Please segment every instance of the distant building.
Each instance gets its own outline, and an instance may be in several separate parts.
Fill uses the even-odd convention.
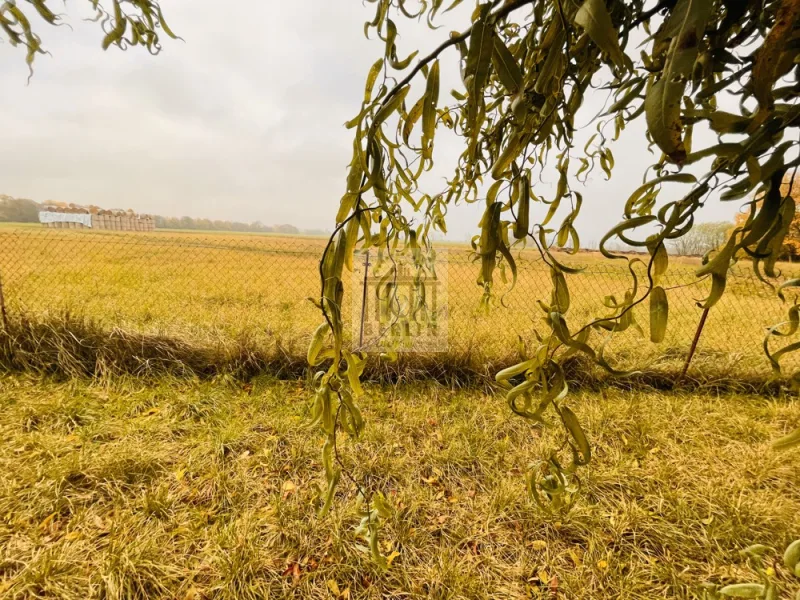
[[[138,215],[131,210],[105,210],[94,206],[83,207],[72,204],[68,205],[46,205],[39,213],[39,222],[49,228],[76,229],[90,228],[100,230],[108,230],[150,232],[155,230],[155,218],[150,215]]]

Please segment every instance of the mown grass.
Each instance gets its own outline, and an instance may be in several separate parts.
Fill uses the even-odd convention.
[[[9,311],[48,318],[68,310],[108,327],[211,344],[228,342],[245,336],[261,348],[276,344],[303,348],[321,319],[318,311],[307,299],[319,295],[318,260],[326,240],[318,238],[168,232],[144,233],[10,228],[0,231],[0,270]],[[450,246],[439,254],[446,263],[447,285],[448,347],[455,353],[467,353],[490,362],[517,356],[518,340],[533,343],[536,331],[545,329],[536,299],[548,299],[552,285],[549,272],[532,249],[518,253],[519,279],[516,289],[504,296],[511,283],[498,280],[497,304],[488,315],[479,309],[481,288],[474,283],[479,271],[465,247]],[[769,365],[761,349],[766,327],[785,320],[786,308],[768,287],[755,281],[744,264],[731,276],[725,296],[710,315],[699,347],[708,352],[724,353],[740,372],[768,374]],[[667,339],[659,345],[649,343],[649,309],[647,301],[633,311],[642,333],[633,328],[614,337],[605,352],[622,367],[644,367],[667,356],[685,356],[702,314],[696,302],[708,294],[710,282],[695,280],[696,259],[674,258],[663,285],[669,289],[670,317]],[[585,273],[568,277],[572,302],[567,318],[571,328],[608,314],[602,299],[611,294],[621,299],[631,280],[622,261],[608,261],[588,252],[562,259],[571,265],[588,267]],[[354,276],[347,282],[344,311],[346,337],[354,342],[358,335],[361,276]],[[785,276],[796,272],[796,265],[783,265]],[[785,360],[790,367],[800,364],[791,356]]]
[[[631,392],[576,393],[571,400],[596,448],[592,468],[584,469],[582,498],[569,514],[547,516],[538,511],[525,495],[522,476],[530,462],[545,456],[559,430],[536,430],[511,415],[499,396],[432,385],[370,388],[362,404],[369,424],[361,442],[342,442],[343,461],[389,497],[395,511],[382,530],[382,550],[394,560],[384,574],[358,548],[353,531],[358,521],[353,488],[342,482],[332,514],[321,520],[315,516],[321,469],[319,431],[304,427],[308,394],[300,383],[261,378],[245,383],[224,376],[208,382],[168,378],[146,384],[136,378],[74,379],[62,383],[23,375],[0,377],[0,597],[81,599],[320,598],[690,598],[703,581],[728,582],[753,578],[736,551],[756,541],[780,548],[800,534],[800,452],[774,454],[768,442],[800,422],[798,401],[741,395],[722,396]],[[776,575],[793,594],[794,590],[779,564]]]

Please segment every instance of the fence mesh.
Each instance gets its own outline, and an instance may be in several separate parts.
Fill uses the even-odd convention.
[[[85,316],[104,326],[197,340],[248,337],[257,342],[305,345],[321,319],[310,299],[319,296],[318,262],[326,240],[313,238],[158,231],[152,233],[47,229],[7,227],[0,230],[0,273],[7,312],[45,317],[71,313]],[[495,305],[487,312],[479,308],[482,290],[476,283],[479,267],[467,247],[447,247],[448,348],[454,352],[471,352],[489,359],[516,355],[519,343],[533,340],[537,329],[544,332],[543,314],[535,300],[549,298],[551,287],[549,268],[529,249],[516,253],[519,275],[512,291],[509,271],[505,283],[498,277]],[[767,373],[770,366],[761,347],[767,327],[785,320],[788,306],[776,298],[774,291],[754,277],[748,265],[734,266],[724,298],[711,311],[698,345],[701,354],[725,367]],[[646,301],[633,311],[638,328],[614,334],[606,351],[621,367],[654,366],[666,360],[682,360],[687,354],[703,311],[696,303],[708,295],[711,281],[696,279],[696,261],[672,257],[669,271],[662,284],[667,290],[670,308],[667,338],[658,345],[649,342],[649,307]],[[568,319],[571,329],[611,312],[602,303],[607,295],[621,299],[632,281],[624,261],[601,260],[590,253],[563,259],[586,270],[568,278],[571,300]],[[363,289],[348,285],[342,312],[346,319],[358,318]],[[791,369],[799,365],[791,356],[784,364]],[[792,276],[791,265],[786,265],[784,277]],[[644,266],[638,273],[643,281]]]

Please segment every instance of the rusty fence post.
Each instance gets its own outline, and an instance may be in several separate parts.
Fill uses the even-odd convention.
[[[364,264],[364,277],[362,291],[362,299],[360,320],[359,349],[363,346],[364,322],[366,313],[367,291],[367,286],[369,267],[370,266],[369,259],[369,249],[366,250]]]
[[[696,331],[680,377],[681,380],[686,376],[697,347],[698,343],[706,322],[710,308],[705,308],[703,312]]]
[[[5,333],[9,333],[9,328],[7,311],[5,301],[2,274],[0,274],[0,317],[2,320],[3,330]]]

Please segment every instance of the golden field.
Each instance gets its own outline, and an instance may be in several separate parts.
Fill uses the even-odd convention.
[[[260,342],[302,348],[321,317],[308,298],[319,296],[318,263],[325,239],[293,236],[161,231],[149,233],[41,229],[37,227],[0,227],[0,270],[9,311],[38,315],[71,313],[85,316],[106,326],[195,340],[230,338],[243,335]],[[439,251],[440,266],[446,264],[449,350],[492,358],[517,354],[518,340],[532,341],[535,329],[542,327],[537,299],[548,300],[551,287],[549,272],[531,249],[518,252],[519,280],[513,292],[498,278],[496,301],[489,315],[478,308],[482,290],[475,282],[479,269],[466,246],[446,244]],[[765,327],[783,321],[787,309],[768,287],[756,280],[747,264],[735,267],[723,300],[711,311],[699,347],[702,355],[729,368],[743,368],[764,373],[770,367],[761,350]],[[697,259],[673,259],[665,282],[671,306],[667,339],[657,346],[649,342],[647,301],[635,309],[635,317],[645,336],[633,329],[614,335],[606,352],[624,366],[658,365],[661,360],[678,360],[686,354],[702,312],[696,303],[707,295],[711,282],[695,280]],[[609,314],[601,301],[610,294],[620,299],[631,282],[624,261],[608,261],[594,252],[562,257],[567,264],[587,267],[583,274],[568,276],[572,302],[567,321],[573,330],[591,319]],[[357,332],[361,298],[361,271],[357,270],[348,286],[343,312],[350,325],[347,332]],[[789,274],[795,265],[783,266]]]

